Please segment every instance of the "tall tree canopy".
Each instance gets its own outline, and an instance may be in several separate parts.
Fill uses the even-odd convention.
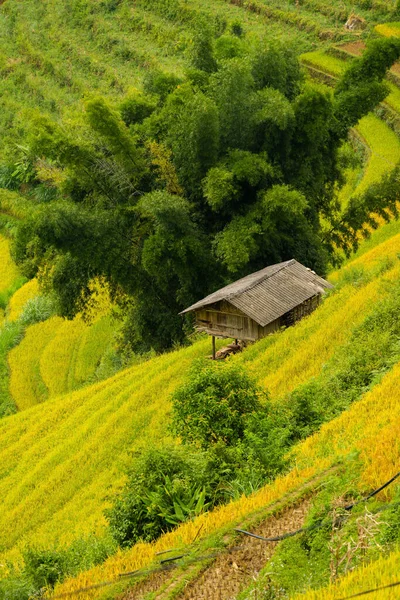
[[[335,187],[340,175],[338,149],[358,120],[384,98],[388,91],[382,80],[389,66],[400,56],[400,41],[381,40],[371,43],[363,56],[350,65],[333,91],[306,81],[294,52],[278,44],[260,45],[252,55],[245,55],[237,38],[230,42],[225,35],[214,56],[208,32],[199,32],[192,46],[192,66],[184,79],[158,72],[147,73],[142,91],[130,95],[118,106],[110,107],[102,97],[86,101],[84,121],[59,125],[40,115],[33,123],[28,145],[28,158],[33,169],[31,185],[52,188],[54,200],[43,204],[19,227],[13,252],[28,276],[36,273],[57,296],[60,313],[71,318],[89,298],[89,281],[98,275],[106,278],[116,297],[129,301],[131,320],[131,342],[134,347],[161,350],[184,338],[184,324],[178,314],[185,306],[228,281],[275,262],[293,257],[324,274],[328,255],[321,238],[320,217],[328,221],[335,208]]]

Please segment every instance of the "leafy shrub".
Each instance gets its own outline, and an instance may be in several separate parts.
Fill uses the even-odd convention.
[[[28,300],[21,315],[20,320],[23,325],[26,326],[44,321],[50,318],[55,312],[55,306],[53,300],[47,296],[37,296]]]
[[[398,487],[397,492],[394,499],[393,506],[388,510],[384,512],[383,526],[381,531],[380,540],[379,540],[382,545],[388,544],[393,545],[399,543],[400,539],[400,487]]]
[[[238,20],[236,20],[232,22],[230,26],[230,30],[232,34],[238,37],[242,37],[245,33],[242,23]]]
[[[262,406],[260,401],[266,399],[266,394],[257,386],[244,369],[235,364],[219,364],[196,361],[192,367],[187,382],[176,391],[172,398],[173,410],[172,419],[174,432],[181,437],[184,443],[193,443],[205,448],[216,442],[222,442],[228,445],[233,445],[243,438],[248,416],[260,410]]]
[[[30,600],[38,596],[38,591],[30,581],[23,577],[17,575],[13,575],[0,581],[0,600]]]
[[[24,560],[24,572],[26,576],[37,590],[48,587],[54,587],[57,581],[62,580],[65,570],[65,556],[61,552],[54,550],[42,550],[30,548],[25,551],[23,556]]]
[[[29,547],[22,553],[24,562],[21,570],[12,570],[8,577],[0,582],[0,600],[30,600],[43,597],[43,590],[53,588],[55,584],[63,580],[68,576],[74,576],[81,572],[105,561],[116,549],[115,543],[111,537],[107,536],[101,539],[92,535],[84,539],[76,539],[69,548],[60,549],[55,547],[46,549]]]
[[[199,23],[196,28],[193,37],[192,44],[190,48],[189,57],[190,63],[193,68],[201,70],[210,73],[216,70],[216,64],[213,52],[213,37],[211,29],[207,25],[206,23]]]
[[[159,96],[162,101],[181,83],[181,79],[174,75],[170,74],[154,69],[146,71],[143,82],[144,91],[149,94],[153,94]]]
[[[216,469],[217,461],[210,460],[206,453],[189,452],[184,448],[171,446],[160,449],[150,449],[137,458],[130,473],[128,482],[123,492],[110,510],[106,511],[112,536],[122,546],[128,546],[140,539],[151,541],[181,522],[199,514],[211,505],[215,504],[217,496],[212,489],[219,478]]]
[[[238,37],[231,35],[223,35],[215,42],[215,46],[214,55],[217,60],[224,60],[234,58],[243,55],[243,46],[241,41]]]

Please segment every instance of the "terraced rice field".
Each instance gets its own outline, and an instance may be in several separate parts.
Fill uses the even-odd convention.
[[[167,440],[170,396],[185,376],[193,360],[209,354],[209,341],[204,338],[190,347],[166,354],[121,372],[105,381],[77,390],[91,380],[106,349],[112,342],[114,327],[108,304],[104,310],[97,308],[90,325],[80,316],[68,323],[56,317],[26,329],[23,340],[8,355],[10,390],[20,412],[0,421],[0,532],[0,575],[8,572],[7,561],[20,560],[25,543],[39,547],[64,546],[93,534],[103,537],[106,527],[104,513],[123,484],[131,453]],[[120,2],[92,0],[85,6],[75,0],[56,0],[7,2],[0,9],[0,61],[2,108],[0,126],[8,139],[22,138],[32,113],[32,102],[42,113],[69,120],[89,89],[117,103],[127,92],[140,84],[148,69],[160,68],[179,76],[184,72],[191,46],[193,21],[201,16],[213,30],[223,34],[237,20],[243,25],[250,46],[264,36],[293,42],[307,64],[336,77],[343,71],[345,62],[320,50],[327,43],[355,40],[343,27],[352,9],[367,20],[366,36],[376,15],[389,21],[393,14],[393,2],[382,0],[348,2],[294,1],[188,0]],[[366,492],[391,476],[399,463],[400,365],[396,364],[386,376],[347,411],[295,448],[295,468],[249,497],[244,497],[183,525],[152,544],[141,543],[110,558],[104,564],[58,585],[56,594],[115,578],[120,572],[149,566],[158,552],[191,543],[196,535],[202,541],[293,493],[354,452],[359,453],[363,466],[355,487]],[[233,360],[243,363],[271,395],[271,401],[278,400],[319,374],[399,276],[400,233],[398,223],[391,223],[374,233],[370,241],[363,244],[355,258],[330,279],[340,284],[315,313],[294,327],[255,344]],[[393,168],[400,157],[400,143],[394,132],[378,117],[369,114],[356,128],[370,150],[364,169],[350,183],[344,195],[359,194]],[[399,551],[351,574],[333,586],[301,596],[311,599],[335,598],[357,592],[363,587],[392,583],[399,566],[400,556]],[[10,257],[8,240],[0,235],[0,290],[8,321],[17,322],[27,301],[39,293],[35,280],[28,283],[9,298],[22,281]],[[27,208],[13,193],[0,192],[0,211],[16,219],[24,218]],[[346,271],[360,267],[372,277],[361,288],[346,279]],[[400,93],[393,83],[386,103],[395,111],[400,112]],[[375,30],[382,35],[399,35],[396,22],[378,25]],[[81,600],[101,597],[102,589],[79,594]],[[388,269],[378,270],[381,262],[393,261]],[[381,500],[390,500],[394,489],[387,490]]]
[[[252,495],[231,503],[180,527],[161,538],[154,544],[139,544],[116,557],[110,558],[105,564],[59,586],[56,592],[65,592],[116,577],[118,573],[144,567],[155,558],[155,553],[170,548],[178,548],[191,542],[201,526],[200,539],[239,522],[246,516],[301,486],[305,481],[359,450],[363,466],[357,485],[363,493],[378,486],[396,472],[400,455],[400,448],[396,441],[399,435],[400,411],[400,389],[398,385],[400,373],[399,363],[373,389],[340,416],[322,427],[320,431],[294,449],[296,467],[290,473]],[[319,321],[322,312],[331,308],[330,318],[334,321],[337,314],[349,308],[345,301],[348,291],[344,285],[341,291],[327,299],[322,307],[307,319],[305,324],[301,323],[285,333],[297,349],[302,347],[298,342],[299,330]],[[366,269],[374,269],[381,258],[398,252],[400,245],[400,235],[357,258],[356,265],[362,264]],[[238,360],[247,359],[250,367],[256,363],[255,353],[264,368],[264,377],[270,368],[271,349],[274,345],[279,350],[279,335],[270,338],[263,343],[254,346]],[[382,293],[389,281],[396,281],[400,274],[400,266],[396,265],[374,281]],[[288,378],[292,377],[291,358],[289,354],[287,362],[282,358],[282,369]],[[386,575],[379,580],[390,581],[393,573],[392,568],[394,563],[389,560]],[[322,364],[315,363],[315,358],[312,354],[308,361],[316,373],[322,368]],[[389,488],[382,495],[382,499],[390,500],[395,488]],[[83,594],[83,598],[97,598],[100,594],[94,590]],[[355,326],[354,315],[347,311],[348,322]],[[319,337],[325,339],[327,333],[320,326]],[[363,581],[355,576],[354,590]],[[360,308],[364,315],[368,314],[368,307]],[[318,341],[318,333],[310,346]],[[357,294],[352,285],[354,299]]]

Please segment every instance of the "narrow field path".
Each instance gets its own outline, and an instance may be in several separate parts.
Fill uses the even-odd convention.
[[[248,586],[252,579],[256,578],[261,570],[272,557],[278,542],[267,543],[244,535],[239,547],[236,551],[223,553],[195,580],[189,583],[183,592],[177,596],[177,600],[232,600],[244,589]],[[310,506],[311,499],[305,499],[293,507],[287,508],[280,514],[271,516],[254,529],[251,532],[266,537],[278,536],[302,527]],[[164,596],[157,596],[158,600]]]
[[[224,535],[225,549],[211,547],[205,551],[201,571],[199,562],[203,556],[190,558],[185,566],[174,563],[166,564],[163,569],[151,571],[146,578],[138,582],[118,596],[116,600],[145,600],[150,596],[152,600],[195,600],[232,600],[255,579],[272,556],[279,542],[266,542],[243,535],[239,536],[232,531]],[[280,498],[252,514],[250,518],[236,526],[264,537],[274,537],[302,528],[311,504],[313,491],[318,483],[337,470],[335,465],[315,475],[296,489],[292,490]],[[176,550],[177,554],[185,553],[181,550]]]
[[[171,574],[168,568],[164,571],[155,572],[121,596],[118,600],[144,600],[149,593],[159,592],[152,596],[155,600],[167,600],[173,591],[183,587],[186,580],[188,582],[183,591],[173,596],[178,600],[232,600],[256,578],[261,570],[271,558],[279,542],[267,542],[243,535],[242,539],[236,541],[236,546],[229,547],[223,552],[192,581],[191,578],[196,570],[196,565],[191,565],[177,577]],[[311,503],[311,498],[301,500],[295,505],[284,509],[278,514],[269,516],[256,527],[251,528],[252,533],[266,537],[276,537],[302,527]]]

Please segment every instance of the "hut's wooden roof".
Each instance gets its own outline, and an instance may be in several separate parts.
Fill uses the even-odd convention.
[[[201,309],[220,301],[225,300],[240,310],[263,327],[275,320],[310,298],[323,292],[328,288],[333,288],[331,284],[294,259],[266,267],[218,290],[184,310],[181,314]]]

